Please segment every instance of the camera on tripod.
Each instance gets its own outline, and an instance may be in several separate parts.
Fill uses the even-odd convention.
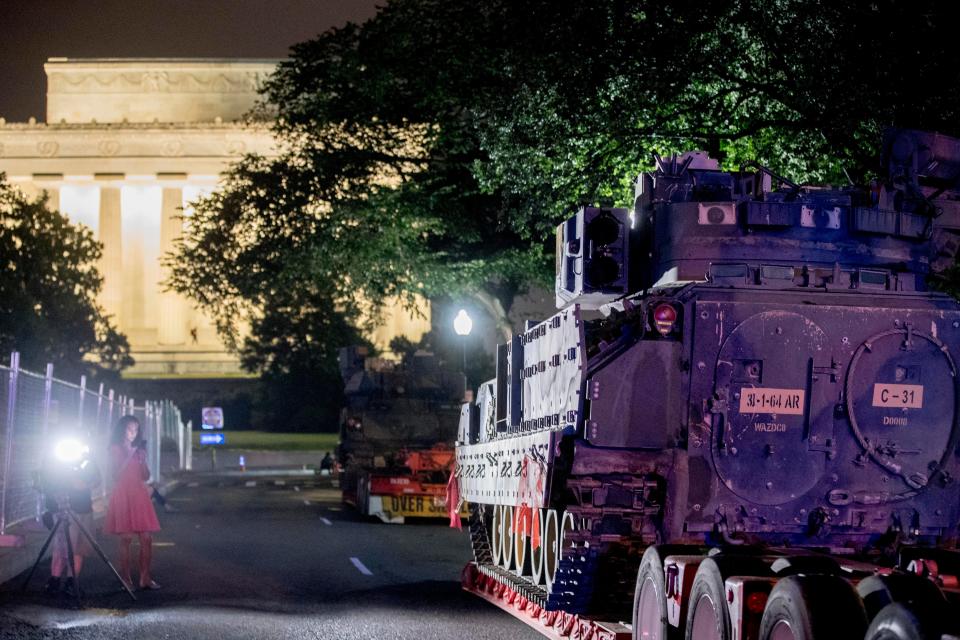
[[[35,475],[36,488],[43,494],[46,510],[42,518],[50,532],[21,588],[25,590],[48,548],[54,544],[50,584],[58,585],[62,571],[53,569],[59,557],[66,565],[65,574],[77,601],[77,606],[81,606],[81,592],[78,575],[83,556],[96,553],[109,568],[117,580],[132,599],[136,598],[129,586],[122,579],[90,532],[93,528],[92,490],[100,483],[100,473],[90,454],[90,447],[84,440],[69,435],[55,441],[53,448],[44,458],[41,468]],[[78,563],[75,554],[81,555]]]
[[[55,512],[71,508],[84,510],[88,508],[91,490],[99,481],[99,474],[90,456],[90,447],[81,439],[74,437],[65,437],[56,441],[51,451],[52,455],[45,456],[43,467],[37,472],[37,488],[44,495],[46,511],[43,515],[43,521],[49,530],[53,525]],[[78,501],[83,504],[70,504]]]

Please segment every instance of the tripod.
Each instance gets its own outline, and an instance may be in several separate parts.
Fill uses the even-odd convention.
[[[76,526],[78,531],[83,535],[103,561],[110,569],[132,600],[136,601],[136,597],[128,585],[124,581],[97,542],[86,529],[69,506],[69,499],[57,497],[58,509],[54,525],[50,532],[22,586],[22,591],[26,590],[29,582],[35,572],[48,548],[59,532],[65,537],[67,549],[67,567],[74,586],[77,606],[82,608],[80,585],[74,561],[74,552],[70,534],[71,525]]]

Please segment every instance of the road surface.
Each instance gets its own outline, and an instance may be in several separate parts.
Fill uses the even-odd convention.
[[[43,564],[25,594],[18,591],[23,576],[0,587],[0,639],[67,638],[73,639],[154,638],[193,640],[232,638],[251,640],[279,638],[316,640],[409,639],[533,640],[542,636],[505,613],[459,589],[458,574],[470,556],[467,534],[448,529],[443,523],[387,525],[359,518],[349,510],[341,510],[339,491],[308,478],[279,479],[259,477],[253,478],[208,478],[182,484],[169,498],[176,512],[160,514],[163,530],[155,536],[154,575],[162,590],[137,593],[138,601],[132,603],[100,560],[91,557],[81,577],[86,594],[83,609],[77,610],[69,599],[46,596],[39,592],[48,575],[48,564]],[[98,538],[112,558],[115,542],[102,534]]]

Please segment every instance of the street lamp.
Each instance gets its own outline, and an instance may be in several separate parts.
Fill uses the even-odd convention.
[[[465,375],[466,369],[466,339],[472,329],[473,324],[472,320],[465,309],[460,309],[454,319],[454,329],[457,334],[463,338],[462,342],[463,358],[463,370]]]

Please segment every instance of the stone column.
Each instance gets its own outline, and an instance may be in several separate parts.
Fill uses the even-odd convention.
[[[20,182],[12,182],[13,186],[19,189],[28,199],[33,200],[39,196],[42,190],[36,183],[29,181],[24,181]]]
[[[42,188],[47,192],[47,208],[51,210],[60,210],[60,193],[59,186],[49,185]]]
[[[122,261],[121,206],[121,197],[120,188],[113,186],[105,186],[100,189],[99,229],[99,240],[103,245],[103,250],[100,267],[104,280],[101,296],[101,301],[108,315],[113,316],[115,322],[119,326],[122,305],[123,266]]]
[[[31,198],[43,191],[47,193],[47,207],[52,210],[60,210],[60,193],[59,189],[63,176],[60,174],[33,174],[33,188],[28,187],[26,182],[23,186],[24,190]]]
[[[184,345],[186,338],[186,316],[184,302],[181,296],[174,292],[165,290],[160,292],[158,315],[158,342],[162,345]],[[173,251],[175,241],[181,236],[182,230],[181,210],[183,195],[181,188],[164,187],[162,191],[161,225],[160,230],[160,252],[161,256]],[[169,276],[169,269],[164,267],[161,271],[164,282]]]

